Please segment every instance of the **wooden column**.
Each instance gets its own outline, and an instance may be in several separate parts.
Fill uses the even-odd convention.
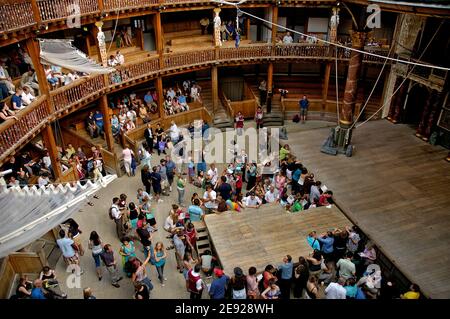
[[[273,64],[271,61],[268,65],[267,74],[267,90],[266,109],[267,113],[271,113],[271,102],[273,94],[272,90],[273,84]]]
[[[144,50],[144,37],[142,28],[137,28],[135,29],[136,39],[136,45],[142,49],[140,50]]]
[[[390,102],[390,106],[387,118],[388,120],[393,121],[393,119],[395,112],[396,105],[398,98],[398,94],[396,94],[391,98]],[[396,77],[395,82],[393,86],[392,92],[396,92],[402,80],[398,77]]]
[[[104,0],[97,0],[98,2],[98,7],[100,12],[102,12],[104,9]]]
[[[353,51],[351,53],[346,82],[344,94],[344,101],[340,116],[340,124],[345,127],[351,126],[353,119],[353,113],[357,97],[358,85],[358,81],[361,69],[362,63],[363,54]],[[352,48],[360,50],[363,50],[366,34],[365,32],[353,31],[352,34]]]
[[[218,106],[219,102],[218,85],[218,70],[217,66],[212,66],[211,71],[211,76],[212,94],[212,98],[214,114],[215,114],[215,111]]]
[[[31,4],[33,13],[34,19],[37,24],[38,27],[38,29],[41,22],[41,19],[39,9],[37,4],[37,0],[31,0]]]
[[[50,97],[49,92],[50,91],[49,87],[43,66],[40,62],[40,49],[38,40],[32,37],[27,39],[25,43],[27,51],[32,61],[33,66],[36,73],[37,78],[39,86],[40,95],[46,95]],[[53,106],[50,98],[48,100],[51,107],[51,113],[53,113]]]
[[[109,151],[113,153],[114,153],[114,139],[112,134],[111,119],[111,114],[110,110],[108,106],[108,100],[106,95],[103,95],[99,100],[101,114],[102,112],[104,119],[104,123],[105,139],[107,144],[108,150]]]
[[[427,125],[425,129],[425,131],[422,137],[423,140],[426,141],[430,138],[432,131],[435,125],[439,115],[439,112],[441,108],[443,102],[442,99],[442,93],[440,92],[433,91],[430,96],[434,96],[434,101],[432,104],[431,111],[428,118]]]
[[[323,81],[322,94],[322,110],[325,111],[327,102],[328,92],[329,86],[329,82],[331,70],[331,63],[327,63],[325,67],[324,82]]]
[[[55,175],[55,179],[60,179],[62,175],[61,167],[59,161],[58,157],[58,153],[54,136],[53,131],[51,127],[51,125],[47,125],[43,131],[42,130],[42,134],[45,146],[49,153],[49,154],[51,161],[53,170]]]
[[[272,6],[272,23],[277,24],[278,22],[278,7],[276,6]],[[277,42],[276,41],[277,27],[274,25],[272,25],[271,40],[271,41],[273,44]]]
[[[160,65],[160,69],[164,68],[164,61],[163,57],[164,51],[164,43],[162,26],[161,21],[161,14],[162,13],[158,12],[154,14],[154,21],[153,19],[154,25],[155,37],[156,45],[156,49],[159,56]]]
[[[161,119],[165,118],[165,114],[163,104],[164,97],[163,96],[163,90],[162,77],[158,76],[156,80],[157,100],[158,107],[159,111],[159,115],[160,119]]]
[[[394,113],[392,118],[392,122],[395,123],[399,122],[401,120],[401,116],[405,98],[409,84],[407,80],[400,88],[397,92],[396,94],[398,94],[396,101]]]
[[[250,17],[247,17],[245,21],[245,30],[244,28],[245,35],[247,40],[250,40],[250,36],[251,22]]]

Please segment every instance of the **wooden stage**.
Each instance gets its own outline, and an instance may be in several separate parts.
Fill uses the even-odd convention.
[[[448,153],[445,148],[428,144],[414,136],[414,130],[403,124],[394,125],[384,119],[367,123],[354,131],[352,142],[355,146],[354,157],[348,158],[343,155],[333,156],[320,153],[320,146],[330,132],[329,128],[302,132],[288,133],[288,142],[306,167],[333,192],[337,204],[350,220],[361,228],[408,279],[418,284],[426,296],[433,298],[450,298],[450,262],[449,258],[450,246],[450,164],[444,160]]]
[[[232,212],[226,212],[219,214],[206,215],[205,222],[209,233],[210,239],[214,246],[226,274],[232,275],[234,267],[240,266],[246,274],[250,266],[255,266],[260,273],[269,264],[276,265],[281,264],[284,256],[288,254],[292,256],[294,262],[298,262],[298,257],[307,255],[313,251],[307,243],[306,238],[310,231],[315,230],[319,234],[328,230],[341,227],[350,226],[351,222],[334,206],[330,208],[322,207],[294,214],[288,213],[278,205],[264,205],[257,209],[244,209],[240,213]]]

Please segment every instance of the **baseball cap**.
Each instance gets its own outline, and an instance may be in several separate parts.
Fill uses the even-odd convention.
[[[224,274],[223,270],[219,268],[215,268],[214,270],[214,274],[219,277],[223,276]]]

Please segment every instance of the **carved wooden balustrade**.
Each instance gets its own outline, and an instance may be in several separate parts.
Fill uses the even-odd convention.
[[[85,100],[91,98],[95,94],[99,93],[105,89],[105,84],[103,75],[96,75],[92,77],[87,77],[73,83],[67,86],[58,89],[51,92],[51,96],[56,113],[59,113],[70,108],[75,105],[81,103]]]
[[[265,58],[270,58],[272,46],[269,44],[254,44],[256,45],[243,46],[236,48],[221,48],[219,51],[219,60],[229,61],[232,60],[244,59]]]
[[[103,1],[104,5],[104,10],[107,11],[113,11],[119,9],[123,10],[131,8],[136,8],[150,6],[155,5],[159,3],[159,0],[105,0]]]
[[[36,0],[39,10],[42,21],[47,21],[64,19],[70,16],[74,16],[78,14],[82,16],[94,13],[99,11],[98,0],[80,0],[76,1],[70,0]],[[75,5],[79,5],[79,13],[75,6]]]
[[[207,49],[196,51],[188,51],[180,53],[173,53],[164,55],[164,65],[165,69],[174,69],[186,66],[191,66],[208,63],[215,61],[215,53],[213,48]]]
[[[298,44],[287,44],[285,45],[275,45],[274,56],[279,57],[300,57],[321,58],[325,58],[329,56],[329,46],[325,45]]]
[[[5,157],[8,156],[12,149],[13,149],[25,141],[33,134],[46,124],[50,113],[48,103],[46,96],[42,96],[37,100],[23,110],[19,112],[17,116],[18,120],[14,120],[12,119],[5,122],[0,125],[0,161],[4,160]]]
[[[130,63],[116,68],[117,71],[109,75],[109,85],[112,86],[121,85],[125,82],[131,80],[135,80],[147,76],[158,73],[159,69],[159,57],[152,57],[137,63]]]
[[[15,1],[5,1],[0,7],[0,33],[13,30],[25,28],[36,24],[33,14],[31,0],[17,0]]]

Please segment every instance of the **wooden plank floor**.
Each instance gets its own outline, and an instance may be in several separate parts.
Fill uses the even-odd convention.
[[[234,267],[240,266],[246,273],[249,267],[255,266],[260,273],[268,264],[277,265],[282,263],[282,258],[289,253],[293,258],[294,262],[298,261],[298,256],[306,256],[313,250],[307,245],[306,238],[309,232],[314,230],[319,233],[338,227],[351,226],[350,222],[336,207],[328,208],[322,207],[296,214],[286,213],[279,205],[264,205],[259,209],[246,209],[239,213],[233,212],[227,212],[220,214],[206,215],[205,222],[212,242],[226,273],[232,276]]]
[[[367,235],[373,239],[391,261],[411,280],[420,285],[426,295],[432,298],[450,298],[450,237],[448,233],[450,229],[450,164],[443,160],[449,152],[442,147],[428,144],[415,137],[413,129],[406,125],[394,125],[387,121],[381,120],[368,123],[355,131],[353,137],[353,142],[356,148],[354,156],[350,158],[341,155],[334,157],[320,152],[320,146],[329,133],[329,129],[290,133],[288,142],[300,159],[329,189],[333,190],[337,203],[351,221],[358,225]]]

